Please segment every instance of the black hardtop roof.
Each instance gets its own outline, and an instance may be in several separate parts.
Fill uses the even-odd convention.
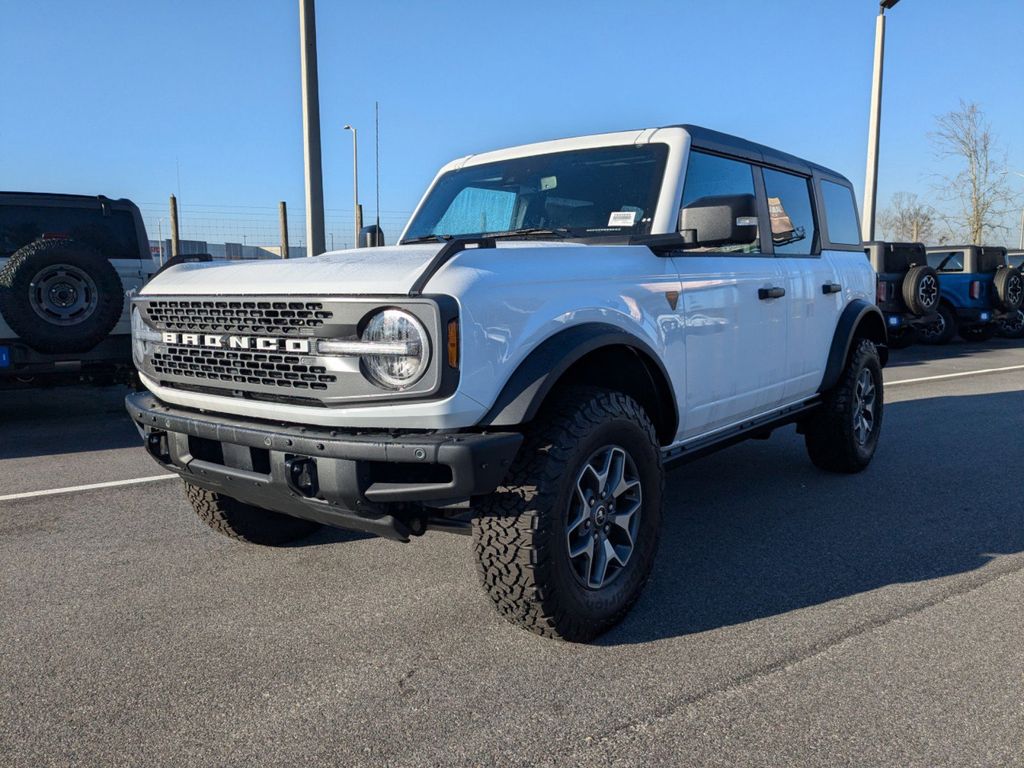
[[[48,200],[63,203],[86,204],[97,204],[104,203],[123,206],[137,207],[131,200],[124,198],[112,199],[102,195],[91,195],[60,193],[29,192],[15,191],[0,191],[0,205],[4,204],[8,198],[26,198],[30,200]]]
[[[992,251],[1001,251],[1007,253],[1014,253],[1001,246],[982,246],[971,244],[963,244],[959,245],[946,245],[928,246],[926,250],[930,252],[966,251],[967,250]]]
[[[849,181],[844,175],[824,166],[809,162],[793,155],[735,136],[700,126],[689,124],[680,124],[672,127],[678,127],[687,131],[698,148],[704,148],[739,156],[751,160],[808,175],[816,173],[840,179],[849,185]]]

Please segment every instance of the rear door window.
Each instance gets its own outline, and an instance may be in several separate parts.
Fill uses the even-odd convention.
[[[771,227],[771,233],[775,253],[781,255],[793,254],[806,255],[814,254],[816,247],[816,227],[810,192],[809,179],[794,174],[765,168],[764,177]]]
[[[134,218],[129,210],[112,210],[106,217],[100,208],[80,208],[57,206],[2,205],[0,209],[0,257],[8,257],[21,248],[45,236],[70,238],[89,244],[109,259],[139,259],[140,254]]]
[[[837,244],[861,246],[861,237],[856,206],[852,192],[848,187],[832,182],[823,180],[820,185],[825,208],[825,215],[829,242]]]

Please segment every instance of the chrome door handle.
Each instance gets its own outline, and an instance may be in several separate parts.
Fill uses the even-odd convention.
[[[785,289],[781,287],[774,287],[770,288],[762,288],[758,290],[758,296],[760,300],[765,300],[781,298],[785,295]]]
[[[842,286],[837,283],[832,282],[822,285],[824,295],[831,294],[840,292],[842,290]]]

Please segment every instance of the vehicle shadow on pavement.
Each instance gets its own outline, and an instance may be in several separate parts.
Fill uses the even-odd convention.
[[[948,344],[939,346],[916,345],[903,349],[891,349],[889,359],[886,370],[909,368],[926,363],[944,360],[963,360],[981,354],[998,350],[1024,349],[1023,341],[998,338],[994,338],[984,342],[966,341],[955,339]]]
[[[134,447],[141,448],[142,440],[124,408],[124,398],[128,391],[125,387],[94,387],[82,386],[0,392],[0,460],[75,453]]]
[[[624,622],[597,642],[604,645],[633,644],[701,632],[781,614],[895,584],[923,581],[978,569],[997,555],[1024,552],[1024,510],[1018,474],[1008,469],[1024,464],[1024,394],[1011,392],[970,396],[940,397],[887,404],[881,445],[872,465],[858,476],[830,475],[812,467],[800,439],[791,427],[765,443],[749,442],[668,474],[663,536],[655,568],[645,593]],[[948,415],[957,414],[954,429]]]

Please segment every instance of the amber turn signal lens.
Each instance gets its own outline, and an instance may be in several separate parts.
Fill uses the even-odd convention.
[[[458,368],[459,362],[459,330],[458,321],[454,319],[447,324],[447,357],[448,365],[452,368]]]

